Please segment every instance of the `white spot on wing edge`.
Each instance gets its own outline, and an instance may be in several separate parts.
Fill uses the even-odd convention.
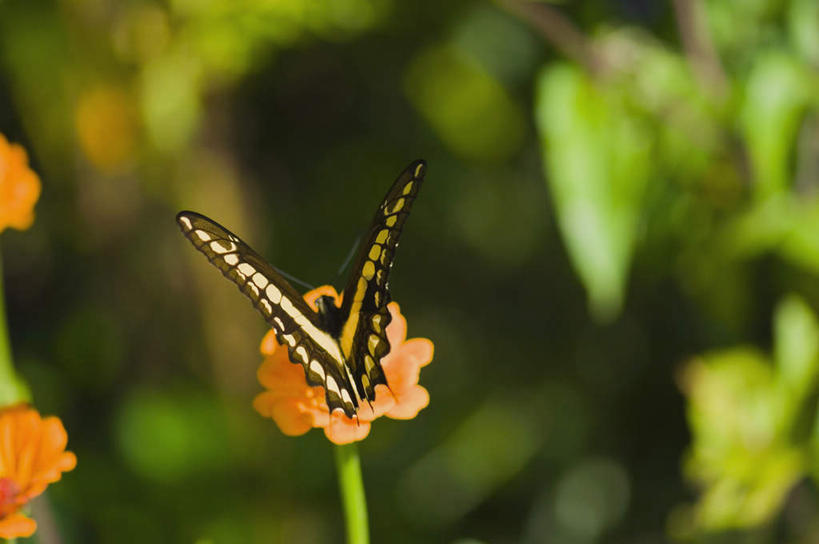
[[[194,231],[197,237],[204,242],[207,242],[211,240],[211,237],[206,231],[202,230],[197,230],[195,231]]]
[[[267,287],[265,292],[270,299],[273,303],[278,304],[282,301],[282,296],[280,290],[276,286],[271,283]],[[284,300],[289,303],[286,298]],[[282,303],[283,308],[285,303]]]
[[[309,367],[311,371],[320,376],[322,380],[324,380],[325,374],[324,370],[320,363],[316,360],[312,360]]]
[[[235,251],[236,247],[235,243],[231,242],[230,246],[226,247],[221,244],[218,240],[216,240],[210,243],[210,247],[214,252],[218,254],[222,254]]]
[[[240,264],[239,263],[238,268],[244,275],[248,276],[252,276],[256,271],[256,269],[251,265],[248,263],[244,262]]]
[[[338,395],[340,395],[338,385],[335,380],[332,376],[327,376],[326,381],[326,383],[328,390],[333,392]]]
[[[262,274],[257,272],[253,277],[253,281],[259,288],[264,289],[267,285],[269,283],[266,277]]]
[[[192,229],[192,224],[189,218],[185,216],[179,216],[179,222],[188,230]]]
[[[239,263],[239,259],[237,255],[233,253],[224,256],[224,261],[228,264],[232,266],[234,266]]]
[[[302,361],[306,362],[308,359],[308,355],[306,349],[302,346],[298,346],[295,350],[295,354],[299,356],[300,357]]]

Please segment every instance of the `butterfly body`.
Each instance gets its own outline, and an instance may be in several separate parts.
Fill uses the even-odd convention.
[[[196,212],[184,211],[177,214],[177,221],[183,232],[198,250],[243,292],[273,328],[280,344],[288,347],[290,360],[303,366],[308,384],[324,386],[327,403],[331,411],[341,409],[350,418],[356,414],[361,401],[375,400],[375,387],[380,384],[388,385],[379,361],[391,350],[385,331],[391,317],[386,305],[390,300],[387,280],[404,223],[424,177],[426,166],[421,160],[412,163],[400,174],[377,209],[354,263],[340,306],[330,297],[324,296],[316,300],[317,311],[313,310],[279,272],[234,234],[214,221]]]
[[[317,308],[321,328],[338,341],[344,324],[343,314],[340,307],[336,305],[333,297],[322,295],[316,299],[315,303]]]

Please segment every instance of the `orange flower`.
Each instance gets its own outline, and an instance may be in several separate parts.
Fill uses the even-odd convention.
[[[254,399],[254,407],[262,416],[272,418],[284,434],[292,436],[304,434],[313,427],[322,427],[328,439],[338,445],[363,440],[369,434],[371,422],[382,415],[395,419],[413,419],[429,402],[429,395],[426,389],[418,384],[420,368],[430,363],[433,356],[433,343],[427,338],[406,339],[406,319],[401,315],[398,303],[392,302],[387,306],[393,318],[386,330],[391,347],[390,353],[380,361],[390,387],[376,385],[376,397],[371,407],[365,402],[359,406],[357,422],[337,410],[330,414],[325,399],[324,387],[309,386],[306,381],[303,367],[290,361],[287,349],[278,343],[272,330],[265,335],[261,343],[261,351],[265,358],[257,373],[259,381],[267,390]],[[340,298],[333,287],[323,286],[304,294],[305,301],[315,309],[315,300],[322,295],[332,296],[339,304]]]
[[[39,176],[29,168],[27,153],[19,144],[10,144],[4,136],[0,133],[0,232],[10,226],[19,230],[23,230],[30,227],[34,219],[34,206],[40,195],[41,187]]]
[[[36,531],[36,522],[19,512],[27,502],[43,492],[48,484],[60,480],[61,473],[74,469],[77,460],[73,453],[65,451],[67,434],[60,420],[55,417],[42,418],[37,411],[24,405],[14,405],[0,411],[0,538],[28,537]]]

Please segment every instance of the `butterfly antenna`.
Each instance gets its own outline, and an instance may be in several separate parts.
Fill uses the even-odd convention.
[[[291,282],[302,286],[309,290],[315,289],[315,286],[296,277],[276,267],[273,267],[276,271]]]
[[[340,267],[337,272],[337,275],[339,278],[350,263],[354,255],[354,254],[360,243],[362,235],[360,233],[356,238],[345,259]]]

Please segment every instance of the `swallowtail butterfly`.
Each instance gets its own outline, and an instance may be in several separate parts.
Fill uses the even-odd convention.
[[[336,306],[331,296],[321,296],[316,303],[318,312],[312,310],[301,296],[279,272],[233,233],[205,216],[191,211],[180,211],[176,219],[184,234],[198,250],[245,294],[273,328],[279,343],[288,347],[290,360],[303,366],[308,384],[324,387],[329,410],[341,409],[349,418],[355,415],[361,402],[375,400],[375,385],[387,383],[379,360],[391,350],[385,330],[391,319],[387,306],[389,301],[388,278],[401,232],[425,175],[426,163],[420,159],[409,165],[397,178],[379,206],[360,247],[343,294],[341,307]]]

